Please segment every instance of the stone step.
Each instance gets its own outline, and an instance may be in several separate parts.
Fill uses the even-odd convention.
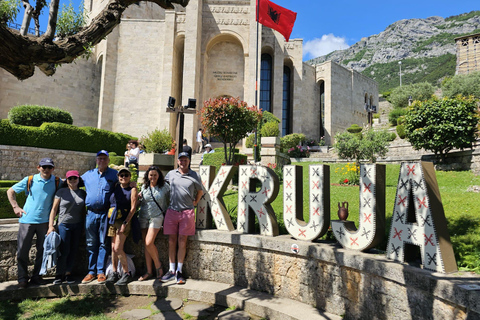
[[[295,320],[314,319],[323,320],[327,319],[334,320],[342,320],[341,316],[324,312],[310,305],[292,299],[284,298],[245,288],[212,281],[188,279],[185,285],[177,285],[170,283],[164,284],[154,280],[134,281],[125,286],[119,286],[100,284],[95,281],[88,284],[77,283],[73,284],[52,285],[53,278],[47,280],[49,284],[42,286],[31,285],[26,289],[17,289],[17,281],[4,282],[0,283],[0,300],[23,300],[27,298],[50,298],[68,295],[85,295],[89,294],[100,295],[109,294],[154,296],[192,300],[209,304],[214,304],[226,307],[235,307],[262,318],[285,320]]]

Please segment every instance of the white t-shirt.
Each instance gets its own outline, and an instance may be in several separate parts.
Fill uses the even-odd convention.
[[[202,132],[199,130],[197,133],[197,142],[202,142]]]

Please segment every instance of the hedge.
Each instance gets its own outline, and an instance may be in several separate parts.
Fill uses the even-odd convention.
[[[14,213],[7,196],[7,191],[10,187],[0,187],[0,219],[7,218],[16,218],[16,215]],[[25,203],[26,197],[25,192],[21,192],[23,193],[16,194],[16,199],[19,206],[23,207]]]
[[[67,111],[56,108],[44,106],[34,105],[22,105],[11,108],[8,114],[8,118],[12,124],[31,126],[39,126],[47,122],[58,122],[68,124],[73,124],[73,119],[71,114]]]
[[[0,144],[7,145],[25,146],[54,149],[90,152],[95,153],[103,149],[115,152],[118,154],[124,154],[126,145],[129,140],[134,138],[129,135],[121,133],[114,133],[106,130],[90,127],[78,127],[62,123],[44,123],[39,127],[24,126],[11,124],[6,118],[0,121]]]
[[[216,173],[218,173],[221,166],[225,164],[225,159],[224,148],[216,148],[214,153],[204,154],[203,161],[203,165],[210,165],[216,167]],[[247,163],[247,156],[243,154],[240,154],[238,149],[235,149],[235,152],[233,160],[233,165],[241,165]],[[236,184],[238,183],[238,171],[233,178],[233,183]]]

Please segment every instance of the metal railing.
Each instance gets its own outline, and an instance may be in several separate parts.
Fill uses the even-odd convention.
[[[7,25],[9,28],[19,30],[21,29],[21,24],[20,24],[13,22],[8,22]],[[30,27],[28,30],[28,33],[32,35],[35,35],[35,29]],[[44,33],[45,32],[40,30],[39,32],[40,36],[44,34]]]

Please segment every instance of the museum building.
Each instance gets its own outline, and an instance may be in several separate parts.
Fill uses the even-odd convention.
[[[169,97],[175,97],[177,106],[185,106],[189,98],[197,99],[197,110],[203,105],[203,101],[218,97],[238,97],[252,106],[255,102],[256,72],[258,72],[258,103],[262,110],[270,111],[281,120],[280,131],[282,136],[291,133],[303,133],[309,138],[317,140],[323,136],[330,145],[333,136],[355,123],[361,126],[368,123],[367,107],[378,106],[378,89],[375,81],[357,72],[330,61],[311,66],[303,61],[303,39],[291,39],[287,43],[280,33],[259,24],[258,51],[257,48],[257,24],[255,18],[255,0],[191,0],[185,8],[175,5],[175,10],[166,10],[151,2],[141,2],[137,5],[131,5],[123,14],[121,23],[95,48],[90,59],[77,59],[76,63],[60,66],[54,76],[47,77],[37,70],[33,78],[20,82],[4,70],[0,70],[0,117],[6,118],[9,109],[20,104],[37,104],[58,107],[72,112],[75,125],[96,127],[126,133],[140,137],[155,129],[167,129],[175,133],[176,115],[166,111]],[[185,137],[193,142],[200,123],[199,115],[186,114],[185,119]],[[84,2],[90,18],[95,17],[109,1],[92,0]]]

